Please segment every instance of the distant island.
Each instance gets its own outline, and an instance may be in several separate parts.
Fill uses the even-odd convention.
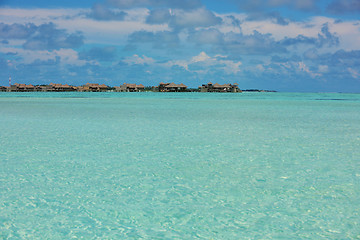
[[[156,92],[218,92],[227,93],[254,92],[277,92],[272,90],[264,90],[252,89],[242,90],[239,88],[237,83],[231,84],[220,84],[216,83],[214,84],[210,82],[201,86],[197,88],[189,88],[182,83],[178,84],[172,83],[165,83],[161,82],[158,86],[145,86],[141,84],[133,84],[125,83],[119,86],[110,87],[104,84],[92,83],[88,83],[84,85],[78,86],[74,86],[66,84],[59,84],[51,83],[48,85],[43,85],[21,84],[15,83],[13,86],[10,82],[9,86],[0,86],[0,92],[143,92],[147,91]]]

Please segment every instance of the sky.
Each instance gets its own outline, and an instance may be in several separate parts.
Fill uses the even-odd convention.
[[[0,0],[0,85],[7,86],[10,75],[13,83],[40,84],[59,83],[75,85],[81,85],[89,82],[117,86],[127,83],[134,83],[152,86],[162,82],[183,83],[190,87],[196,88],[208,82],[229,83],[237,83],[240,89],[263,89],[287,92],[349,92],[360,93],[360,0],[146,0],[64,0],[60,1],[38,0]]]

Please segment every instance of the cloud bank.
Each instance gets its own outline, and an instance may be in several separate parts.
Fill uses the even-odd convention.
[[[224,1],[223,5],[229,4],[229,10],[215,11],[209,1],[147,0],[107,0],[98,2],[88,7],[73,9],[29,9],[13,8],[1,9],[0,22],[0,77],[5,80],[11,72],[15,79],[28,79],[34,83],[45,83],[55,78],[68,84],[84,81],[105,81],[109,84],[118,85],[123,82],[135,81],[147,85],[156,84],[160,81],[182,82],[193,87],[209,81],[220,82],[237,82],[242,88],[268,88],[286,91],[360,91],[360,43],[360,19],[356,14],[360,9],[358,1],[353,0],[341,1],[335,0],[328,3],[312,0],[288,0]],[[4,80],[0,80],[0,85],[5,85]]]

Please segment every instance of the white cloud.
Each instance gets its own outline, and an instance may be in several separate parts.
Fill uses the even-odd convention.
[[[106,44],[119,45],[125,44],[128,35],[134,32],[146,29],[146,31],[151,31],[153,32],[169,30],[169,27],[165,24],[152,25],[144,23],[147,15],[148,15],[149,10],[143,8],[126,10],[127,14],[123,21],[99,21],[85,17],[90,11],[90,9],[18,9],[8,8],[6,9],[1,9],[0,21],[7,24],[18,23],[24,24],[29,22],[38,25],[45,23],[52,22],[60,29],[65,29],[71,32],[81,31],[84,34],[86,43]]]
[[[312,72],[304,62],[299,62],[298,64],[300,72],[301,71],[307,73],[313,78],[321,76],[321,74]]]
[[[211,59],[205,52],[201,52],[199,55],[192,57],[191,62],[191,63],[200,62],[206,61]]]
[[[151,65],[155,63],[156,62],[153,58],[145,56],[145,55],[140,56],[136,54],[130,57],[127,57],[122,61],[130,65],[138,65],[136,64],[143,65],[147,64]]]
[[[173,11],[174,16],[172,17],[170,21],[170,25],[175,28],[181,28],[179,29],[186,28],[207,27],[213,26],[221,23],[222,19],[221,18],[216,16],[213,12],[208,10],[204,8],[200,8],[190,11],[186,11],[177,9]]]
[[[38,9],[32,9],[10,8],[1,8],[0,21],[7,24],[16,23],[26,23],[30,22],[38,25],[44,23],[51,21],[54,21],[66,18],[75,18],[82,12],[87,11],[87,9],[44,9],[46,8]]]
[[[228,60],[219,60],[219,63],[224,65],[223,69],[226,73],[231,74],[236,74],[240,72],[241,71],[240,66],[243,64],[240,61],[236,62]]]
[[[326,73],[330,70],[329,69],[327,65],[319,65],[318,70],[318,71],[322,73]]]
[[[62,63],[63,63],[80,66],[84,65],[89,61],[81,60],[79,59],[78,52],[72,49],[59,49],[61,50],[57,50],[53,51],[55,55],[56,56],[60,57]],[[91,63],[96,64],[96,62],[92,61],[91,62]]]
[[[168,61],[162,64],[161,65],[165,67],[179,66],[184,68],[185,69],[189,71],[188,64],[189,63],[185,60],[170,60],[172,61]]]
[[[262,64],[258,64],[257,66],[256,64],[256,69],[261,72],[263,72],[265,69],[263,65]]]
[[[218,55],[212,57],[208,56],[205,52],[201,52],[200,54],[192,57],[188,60],[180,60],[170,61],[166,62],[163,66],[170,67],[178,65],[182,67],[190,72],[195,72],[201,74],[207,73],[211,70],[217,69],[223,71],[228,74],[236,74],[241,71],[240,66],[243,64],[239,61],[225,60],[226,56]],[[191,67],[197,65],[197,70],[192,70]]]
[[[68,64],[78,66],[82,66],[89,62],[88,61],[80,60],[78,56],[78,52],[72,49],[61,49],[52,51],[42,50],[35,51],[33,50],[27,50],[19,48],[1,48],[0,51],[1,53],[8,54],[10,53],[15,54],[21,58],[20,62],[25,64],[29,64],[33,63],[37,61],[50,61],[48,60],[56,61],[57,58],[59,58],[61,64]],[[16,65],[18,60],[13,60],[12,63]],[[91,62],[92,64],[96,64],[95,62]]]
[[[349,67],[348,69],[347,67],[348,72],[350,73],[353,78],[360,80],[360,73],[357,71]]]
[[[336,49],[353,50],[360,50],[360,20],[345,20],[341,22],[338,22],[333,18],[321,16],[317,16],[300,21],[289,21],[289,24],[285,25],[280,25],[274,22],[266,20],[258,20],[248,21],[245,14],[231,13],[233,14],[223,14],[217,15],[223,19],[223,24],[216,27],[220,32],[225,33],[233,32],[238,33],[242,32],[243,34],[248,35],[252,34],[255,30],[263,34],[270,34],[277,42],[285,38],[295,38],[300,35],[311,38],[317,38],[324,24],[328,24],[329,30],[331,34],[336,34],[340,40],[340,44]],[[233,24],[235,18],[240,24],[239,27]]]
[[[122,61],[130,65],[145,65],[145,64],[157,67],[168,68],[175,66],[181,67],[190,72],[201,74],[205,74],[210,71],[215,70],[222,71],[227,74],[236,74],[241,71],[240,66],[243,64],[239,61],[226,60],[224,56],[218,56],[212,57],[208,56],[205,52],[201,52],[200,54],[187,59],[170,60],[165,62],[160,62],[150,57],[144,55],[140,56],[136,54],[132,56],[127,57]],[[196,69],[191,69],[196,65]]]
[[[174,66],[178,66],[183,68],[188,71],[189,71],[188,65],[187,61],[183,60],[169,60],[171,61],[162,62],[164,63],[159,63],[159,66],[166,68],[170,68]]]
[[[206,29],[210,26],[222,33],[242,33],[246,35],[251,35],[255,30],[263,34],[270,34],[277,41],[287,38],[294,38],[300,35],[316,38],[321,31],[323,24],[328,24],[329,30],[332,34],[336,33],[340,40],[340,44],[337,48],[347,50],[360,50],[360,37],[359,20],[345,20],[338,22],[333,18],[319,16],[306,19],[302,21],[291,21],[286,25],[280,25],[271,21],[263,20],[258,20],[250,21],[246,20],[247,15],[238,13],[224,14],[218,14],[202,8],[187,11],[178,9],[171,10],[176,17],[171,23],[157,24],[147,24],[146,19],[149,15],[150,11],[146,8],[137,8],[124,10],[127,14],[123,21],[98,21],[85,17],[92,10],[83,8],[71,9],[35,9],[1,8],[0,22],[7,24],[17,23],[22,24],[30,22],[39,25],[44,23],[53,22],[59,28],[68,30],[70,32],[80,31],[84,33],[86,43],[121,45],[125,44],[128,35],[134,32],[144,30],[152,32],[165,31],[172,30],[168,25],[181,29],[189,27],[197,27],[197,30],[202,29]],[[181,40],[187,39],[182,37],[186,31],[180,31],[179,36]],[[207,42],[211,41],[206,39]]]
[[[339,48],[341,48],[345,50],[360,50],[360,21],[350,21],[348,22],[342,22],[334,24],[331,25],[331,29],[339,35],[340,40],[340,44]]]
[[[164,25],[151,25],[151,26],[141,22],[137,22],[125,21],[120,22],[110,21],[96,21],[89,19],[80,19],[75,22],[69,21],[60,22],[64,25],[74,25],[69,28],[81,30],[84,34],[86,43],[107,44],[117,45],[121,45],[125,44],[127,39],[128,35],[134,32],[144,30],[156,32],[159,31],[163,31],[168,29],[168,27]]]

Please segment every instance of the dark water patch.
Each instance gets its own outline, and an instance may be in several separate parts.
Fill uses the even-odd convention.
[[[359,101],[356,99],[342,99],[336,98],[333,98],[329,99],[316,99],[314,100],[325,101]]]

